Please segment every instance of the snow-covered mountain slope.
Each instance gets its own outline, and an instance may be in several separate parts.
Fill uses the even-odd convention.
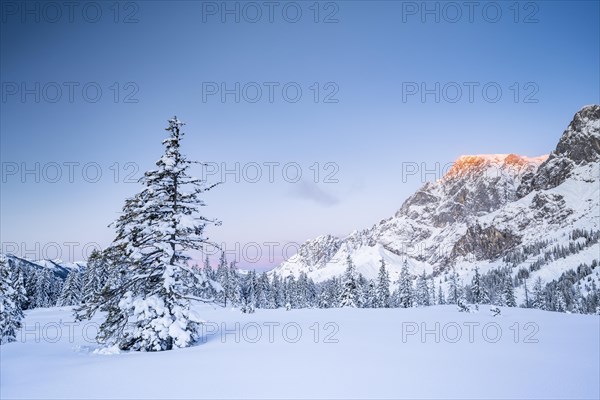
[[[342,239],[327,234],[306,242],[295,255],[271,271],[284,275],[305,273],[317,282],[340,275],[346,267],[346,256],[350,256],[361,274],[371,279],[376,277],[379,259],[384,258],[393,280],[397,275],[405,258],[413,275],[425,271],[438,277],[453,265],[464,279],[469,279],[473,268],[477,266],[483,271],[502,266],[511,266],[514,274],[524,267],[533,279],[539,276],[545,281],[557,278],[566,270],[599,258],[600,202],[600,105],[585,106],[576,114],[550,155],[530,158],[512,154],[461,156],[441,179],[426,184],[406,200],[395,215],[367,229],[355,232]],[[567,247],[566,251],[557,251],[557,246]]]
[[[81,271],[85,270],[86,262],[65,262],[61,260],[40,260],[34,261],[8,254],[6,255],[10,268],[20,268],[29,271],[39,269],[49,269],[56,276],[64,280],[70,271],[75,269]]]

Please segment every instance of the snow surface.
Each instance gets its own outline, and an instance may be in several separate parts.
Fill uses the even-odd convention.
[[[345,309],[257,310],[255,314],[242,314],[237,310],[205,307],[198,310],[207,323],[203,342],[194,347],[157,353],[123,353],[113,348],[104,349],[83,336],[93,337],[98,319],[88,324],[69,325],[73,320],[70,307],[27,310],[25,323],[26,335],[19,335],[17,342],[0,346],[0,398],[50,398],[73,399],[100,398],[480,398],[600,398],[600,316],[575,315],[526,309],[502,308],[501,316],[493,317],[488,306],[481,306],[478,313],[459,313],[453,305],[406,309]],[[438,322],[439,344],[432,332],[421,338],[422,327],[434,331]],[[493,342],[498,326],[502,332],[497,341]],[[417,327],[420,331],[409,336],[409,329]],[[457,326],[463,335],[456,340]]]

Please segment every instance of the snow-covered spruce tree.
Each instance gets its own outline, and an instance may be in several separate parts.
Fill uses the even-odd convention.
[[[430,305],[436,305],[437,303],[436,292],[436,288],[434,278],[431,278],[429,287],[430,289]]]
[[[469,312],[471,311],[469,306],[468,305],[467,297],[467,293],[465,289],[463,288],[460,292],[460,294],[456,304],[458,308],[459,312]]]
[[[343,276],[342,286],[341,290],[340,299],[340,307],[358,307],[358,287],[357,283],[356,270],[351,258],[348,255],[347,260],[347,267]]]
[[[250,282],[253,286],[254,295],[254,299],[253,306],[256,308],[262,308],[262,304],[260,300],[262,296],[262,288],[259,282],[260,276],[256,274],[256,270],[253,270],[252,273],[253,277],[252,278],[252,282]]]
[[[224,307],[227,307],[229,299],[228,295],[232,292],[229,287],[230,283],[229,278],[229,270],[226,256],[225,252],[222,252],[220,257],[219,262],[217,269],[215,273],[216,279],[220,284],[223,290],[217,294],[217,298],[219,302],[223,304]]]
[[[472,279],[471,285],[471,289],[473,301],[474,302],[476,306],[482,303],[483,298],[482,293],[481,281],[481,277],[479,273],[479,269],[476,267],[474,271],[475,273]]]
[[[405,259],[399,276],[398,301],[399,307],[403,308],[407,308],[412,307],[413,303],[413,295],[412,280],[408,270],[408,265]]]
[[[211,280],[215,280],[215,273],[212,268],[210,262],[209,256],[207,255],[206,255],[203,266],[203,270],[206,278]]]
[[[62,279],[61,279],[57,277],[52,273],[50,275],[50,305],[48,306],[54,306],[57,304],[61,294],[62,293],[63,283]]]
[[[589,292],[587,297],[588,301],[588,312],[592,314],[596,314],[597,313],[597,309],[600,308],[600,291],[595,283],[595,281],[592,281],[592,287],[590,292]]]
[[[382,257],[380,261],[381,265],[378,274],[376,291],[377,297],[377,307],[386,308],[390,306],[390,280],[389,275],[387,271],[385,262]]]
[[[313,280],[313,279],[309,277],[307,283],[307,292],[306,296],[307,302],[308,307],[316,307],[317,303],[317,301],[318,289],[316,284]]]
[[[585,314],[586,312],[585,300],[582,293],[580,284],[576,284],[575,287],[575,293],[573,305],[573,312],[581,314]]]
[[[180,151],[183,123],[174,117],[168,121],[168,138],[163,141],[165,153],[156,163],[157,169],[146,172],[140,181],[145,186],[142,191],[125,202],[122,214],[114,224],[117,234],[111,246],[123,257],[117,270],[123,275],[121,286],[105,288],[102,301],[108,306],[107,315],[99,330],[98,340],[109,345],[116,345],[123,350],[156,351],[189,346],[197,336],[201,320],[190,308],[190,300],[210,301],[214,299],[200,299],[192,295],[194,287],[201,284],[202,275],[187,265],[190,257],[185,253],[190,250],[200,250],[209,243],[204,234],[206,225],[217,223],[200,215],[198,208],[205,205],[199,195],[215,186],[207,186],[204,181],[189,176],[188,171],[193,162],[188,160]],[[95,307],[87,317],[100,307]]]
[[[339,296],[340,292],[338,280],[336,278],[332,278],[322,283],[321,288],[321,292],[318,297],[318,308],[331,308],[339,306]]]
[[[17,306],[23,310],[27,306],[28,302],[28,298],[26,293],[25,280],[24,274],[21,268],[17,268],[16,271],[14,269],[12,275],[13,276],[12,281],[12,286],[15,291],[15,295],[14,299],[17,304]]]
[[[271,286],[272,287],[271,296],[271,302],[274,308],[279,308],[285,305],[283,298],[283,284],[281,279],[275,271],[273,274]]]
[[[196,264],[193,266],[193,270],[200,276],[199,284],[195,285],[193,292],[194,296],[199,298],[208,299],[215,299],[215,302],[217,302],[217,296],[221,291],[222,288],[219,282],[215,281],[213,278],[213,273],[209,270],[211,266],[205,264],[201,267]]]
[[[292,289],[292,296],[293,300],[292,303],[295,308],[305,308],[306,306],[307,277],[305,271],[301,271]]]
[[[304,293],[305,299],[305,303],[306,307],[315,307],[317,303],[317,295],[318,291],[315,282],[305,274],[306,281],[305,284]]]
[[[318,303],[318,293],[319,293],[317,285],[313,280],[314,279],[310,278],[308,280],[307,302],[309,307],[316,307]]]
[[[22,308],[25,310],[35,308],[36,294],[36,289],[37,277],[35,269],[29,269],[27,275],[26,273],[24,277],[25,283],[25,291],[27,299],[25,306]]]
[[[416,286],[416,292],[415,297],[417,305],[422,307],[430,305],[430,300],[429,289],[427,283],[427,276],[424,270],[421,275],[418,276]]]
[[[102,264],[106,275],[105,281],[96,300],[89,303],[84,303],[84,308],[88,308],[91,312],[90,316],[93,315],[95,308],[99,306],[102,311],[107,311],[118,306],[120,298],[112,295],[114,291],[123,286],[128,278],[130,262],[127,257],[124,244],[113,245],[104,250],[101,254],[103,262]]]
[[[562,312],[566,312],[567,310],[567,306],[565,297],[562,291],[563,290],[558,289],[556,293],[556,298],[555,311]]]
[[[527,279],[525,279],[524,282],[524,300],[523,307],[525,308],[529,308],[531,307],[531,303],[529,297],[529,291],[527,285]]]
[[[53,303],[52,284],[52,272],[45,268],[35,270],[35,290],[34,294],[33,307],[36,308],[50,307]]]
[[[293,308],[303,308],[303,302],[302,291],[300,288],[301,283],[300,280],[300,275],[298,278],[290,281],[290,289],[289,287],[290,294],[291,304]]]
[[[230,302],[233,307],[237,306],[241,303],[242,297],[241,284],[241,280],[239,275],[236,261],[232,261],[229,266],[227,274],[228,279],[227,288],[228,292],[227,296]]]
[[[13,287],[13,281],[5,255],[0,255],[0,344],[12,342],[16,341],[16,331],[21,328],[22,324],[23,314],[19,301],[19,293],[23,289]]]
[[[357,306],[363,308],[368,306],[369,301],[367,292],[368,286],[368,282],[366,278],[359,272],[356,280],[357,286]]]
[[[368,281],[363,289],[364,293],[364,299],[362,305],[363,308],[378,308],[378,300],[376,285],[373,280],[368,280]]]
[[[458,275],[453,267],[449,278],[449,282],[447,302],[449,304],[457,304],[459,299],[461,295],[461,289]]]
[[[517,305],[514,293],[513,283],[509,273],[508,273],[504,281],[503,291],[503,295],[502,296],[504,300],[504,304],[509,307],[516,307]]]
[[[260,308],[274,308],[274,307],[271,301],[272,299],[271,291],[272,291],[267,273],[263,272],[260,276],[258,280],[258,284],[260,289],[259,294],[257,301]]]
[[[81,302],[82,294],[81,273],[73,268],[68,274],[62,289],[62,291],[57,303],[58,306],[66,306],[77,305]]]
[[[446,304],[446,300],[443,292],[442,285],[441,281],[440,280],[440,284],[438,287],[438,293],[437,304],[442,305]]]
[[[255,271],[249,271],[245,277],[243,281],[242,296],[242,312],[247,312],[252,313],[256,305],[256,278]]]
[[[84,303],[89,303],[99,296],[108,279],[107,262],[105,255],[101,251],[95,250],[88,256],[87,265],[82,278],[83,279],[81,301]]]
[[[117,338],[125,334],[125,327],[128,321],[128,315],[124,312],[117,312],[120,308],[120,303],[123,296],[118,295],[128,279],[130,273],[131,263],[127,257],[126,248],[123,243],[117,244],[113,242],[111,246],[102,251],[98,256],[101,260],[102,269],[105,275],[105,283],[98,293],[90,295],[80,306],[74,310],[75,316],[78,321],[92,318],[97,311],[102,311],[106,312],[106,318],[102,325],[103,330],[99,331],[96,339],[100,342],[105,343],[109,342],[118,344]]]
[[[290,274],[284,279],[283,284],[283,302],[285,305],[286,309],[294,307],[295,299],[295,295],[296,281],[294,275]]]
[[[398,289],[395,289],[391,292],[390,297],[390,308],[395,308],[400,307],[399,300],[399,293]]]

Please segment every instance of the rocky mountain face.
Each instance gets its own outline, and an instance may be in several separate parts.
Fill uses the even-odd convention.
[[[450,224],[465,221],[468,217],[482,215],[495,210],[516,199],[517,195],[516,191],[523,176],[534,173],[546,157],[529,158],[511,154],[506,155],[473,155],[460,157],[446,175],[439,181],[432,183],[428,183],[414,195],[408,198],[395,216],[406,216],[415,220],[428,221],[437,227],[444,227]]]
[[[541,166],[536,173],[531,173],[524,177],[523,183],[517,193],[522,197],[534,190],[550,189],[556,187],[565,181],[571,174],[575,167],[587,164],[600,162],[600,138],[598,134],[600,117],[600,106],[587,106],[577,113],[560,139],[555,149]]]
[[[475,265],[483,270],[505,266],[511,266],[515,273],[520,269],[545,263],[548,267],[530,271],[534,278],[537,274],[545,280],[557,278],[563,270],[597,259],[600,251],[599,243],[584,243],[573,231],[597,232],[600,228],[600,105],[591,105],[579,111],[562,135],[554,151],[549,156],[531,157],[508,154],[461,156],[440,180],[427,183],[405,201],[395,215],[361,231],[357,231],[344,238],[325,235],[306,242],[297,254],[272,271],[285,275],[305,272],[317,282],[342,274],[349,254],[359,271],[368,278],[375,278],[380,258],[385,259],[393,279],[405,258],[414,273],[426,272],[438,276],[453,267],[467,280]],[[558,259],[547,255],[542,263],[538,258],[557,246],[571,246],[574,242],[578,250]]]

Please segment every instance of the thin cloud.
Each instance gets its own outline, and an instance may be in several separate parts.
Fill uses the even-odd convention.
[[[306,199],[311,200],[319,204],[326,206],[332,206],[340,203],[340,199],[322,189],[318,184],[302,180],[292,186],[291,194],[293,197]]]

